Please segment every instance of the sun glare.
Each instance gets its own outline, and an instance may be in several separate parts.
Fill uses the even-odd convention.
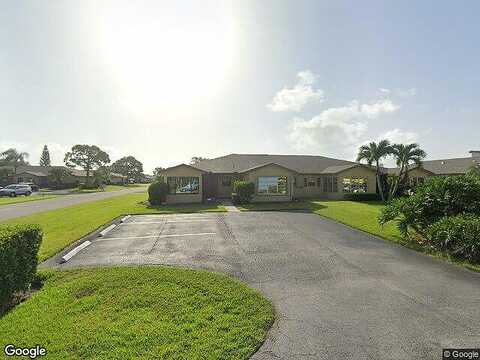
[[[219,92],[234,58],[235,37],[232,17],[226,10],[221,13],[209,14],[209,22],[203,17],[201,21],[179,15],[172,17],[179,21],[175,23],[161,20],[167,16],[156,17],[151,14],[136,14],[110,12],[102,18],[101,45],[104,56],[117,82],[124,100],[133,108],[143,111],[158,107],[191,105]]]

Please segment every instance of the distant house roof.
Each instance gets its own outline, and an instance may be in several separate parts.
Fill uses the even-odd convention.
[[[21,166],[17,168],[17,175],[24,173],[33,175],[39,177],[44,177],[48,176],[51,170],[55,168],[64,168],[69,170],[72,176],[79,177],[86,177],[86,171],[82,169],[69,168],[65,166],[41,166],[27,165],[25,166]],[[116,173],[109,174],[112,176],[126,178],[126,177],[120,174]],[[94,171],[90,172],[93,176]]]
[[[466,157],[464,158],[455,158],[449,159],[431,160],[423,161],[420,167],[421,168],[432,173],[436,175],[453,175],[464,174],[473,166],[480,166],[480,157]],[[399,170],[398,168],[388,169],[388,173],[398,174]],[[418,167],[414,165],[410,167],[411,170]]]
[[[318,174],[329,168],[341,166],[345,166],[352,167],[360,164],[349,161],[330,158],[321,156],[301,155],[279,155],[257,154],[231,154],[221,157],[202,161],[192,166],[198,169],[208,172],[217,173],[239,173],[269,164],[275,164],[286,168],[298,173],[307,174]]]

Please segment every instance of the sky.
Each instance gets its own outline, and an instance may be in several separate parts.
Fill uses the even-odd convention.
[[[12,147],[30,154],[29,163],[37,165],[43,145],[48,144],[53,164],[62,164],[64,155],[74,144],[96,144],[109,153],[112,161],[131,154],[143,162],[146,171],[188,162],[192,156],[215,157],[231,153],[298,154],[321,155],[353,160],[360,145],[385,138],[395,142],[418,142],[431,159],[468,156],[468,150],[480,149],[480,70],[479,23],[480,2],[425,1],[283,1],[279,0],[157,1],[52,1],[0,1],[0,151]]]

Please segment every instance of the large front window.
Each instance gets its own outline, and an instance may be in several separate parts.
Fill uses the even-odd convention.
[[[168,177],[167,180],[169,190],[169,194],[199,194],[199,177]]]
[[[268,177],[258,177],[258,194],[267,195],[286,195],[288,191],[287,186],[287,177],[283,176],[277,177],[270,176]]]
[[[343,192],[348,193],[366,193],[368,189],[367,183],[367,179],[365,178],[345,178],[342,180]]]

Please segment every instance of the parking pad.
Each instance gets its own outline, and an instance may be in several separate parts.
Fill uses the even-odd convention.
[[[91,245],[82,250],[69,261],[61,266],[68,267],[131,264],[152,264],[181,265],[199,268],[208,268],[231,273],[235,273],[234,263],[236,249],[233,243],[227,243],[224,236],[225,228],[224,214],[189,214],[179,215],[133,215],[125,222],[120,224],[104,236],[93,240]]]

